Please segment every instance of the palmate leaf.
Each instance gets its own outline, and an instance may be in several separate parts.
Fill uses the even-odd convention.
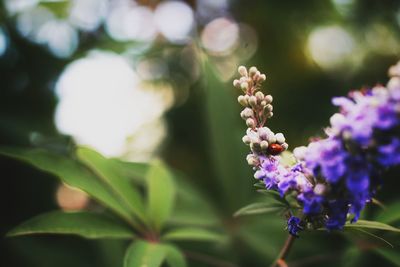
[[[288,207],[278,202],[274,203],[259,202],[257,203],[253,203],[244,207],[240,209],[234,213],[234,217],[237,217],[247,215],[253,215],[271,213],[277,213],[285,211]]]
[[[186,227],[184,228],[179,228],[171,230],[166,233],[162,236],[162,240],[169,241],[201,241],[220,242],[224,241],[225,237],[224,235],[209,230],[202,228],[190,227]]]
[[[151,166],[147,174],[146,179],[148,191],[148,203],[147,210],[148,218],[155,230],[160,231],[165,222],[171,214],[174,202],[175,194],[175,186],[173,180],[172,174],[164,164],[160,161],[154,161]]]
[[[8,232],[7,236],[14,236],[40,234],[68,234],[81,236],[81,237],[93,239],[98,238],[112,238],[129,239],[135,236],[134,232],[128,227],[105,215],[87,212],[69,212],[55,211],[36,216],[21,224]]]
[[[125,206],[121,204],[117,196],[112,193],[107,186],[98,179],[98,177],[84,166],[78,162],[66,156],[42,149],[29,149],[7,148],[0,148],[0,154],[2,154],[29,163],[39,169],[54,175],[70,186],[78,188],[82,190],[108,208],[123,218],[127,221],[131,221],[132,217],[131,215]]]
[[[137,240],[132,243],[127,250],[124,260],[124,267],[158,267],[162,264],[166,257],[167,253],[163,245],[156,243],[151,243],[144,240]]]
[[[353,228],[358,229],[364,229],[364,228],[368,229],[381,230],[395,232],[400,233],[400,229],[394,227],[387,224],[375,221],[359,220],[355,223],[346,223],[345,228],[349,228],[349,229]]]
[[[127,178],[121,176],[118,172],[118,165],[114,163],[114,161],[107,159],[97,152],[88,148],[81,147],[77,149],[77,155],[79,159],[91,169],[108,184],[123,201],[124,203],[129,209],[133,214],[143,221],[145,221],[145,212],[142,197],[138,191],[131,184]]]

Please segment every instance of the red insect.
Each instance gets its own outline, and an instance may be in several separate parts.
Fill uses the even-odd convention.
[[[272,155],[277,155],[284,151],[284,148],[279,144],[275,143],[268,146],[268,153]]]

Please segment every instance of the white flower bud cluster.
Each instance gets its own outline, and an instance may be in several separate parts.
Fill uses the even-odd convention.
[[[266,81],[266,75],[261,73],[254,66],[249,69],[241,65],[238,69],[239,74],[241,75],[240,79],[235,79],[233,83],[234,86],[242,90],[244,94],[238,97],[238,101],[244,108],[240,114],[241,118],[245,121],[248,128],[246,134],[242,139],[245,144],[249,145],[252,153],[247,156],[248,164],[254,167],[260,166],[260,156],[271,156],[278,155],[288,148],[284,135],[281,133],[274,134],[269,128],[264,126],[268,118],[273,117],[273,107],[271,104],[273,100],[272,95],[264,95],[264,93],[259,90],[262,82]]]
[[[266,78],[266,74],[261,74],[256,67],[251,67],[248,71],[245,66],[240,66],[238,69],[239,74],[241,75],[241,79],[235,79],[233,83],[235,87],[240,88],[245,94],[238,97],[238,102],[245,108],[241,113],[241,117],[245,120],[247,126],[253,129],[257,127],[263,126],[267,118],[273,117],[273,107],[271,104],[273,100],[272,95],[265,95],[260,91],[258,91],[262,82],[264,82]]]

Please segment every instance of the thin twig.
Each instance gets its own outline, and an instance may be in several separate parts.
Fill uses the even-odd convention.
[[[285,260],[292,246],[295,239],[295,236],[289,234],[287,239],[286,239],[285,243],[280,252],[276,260],[272,265],[272,267],[283,267],[287,266]]]

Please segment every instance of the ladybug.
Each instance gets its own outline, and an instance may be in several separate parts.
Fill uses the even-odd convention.
[[[279,144],[275,143],[268,146],[268,153],[272,155],[277,155],[284,151],[284,148]]]

